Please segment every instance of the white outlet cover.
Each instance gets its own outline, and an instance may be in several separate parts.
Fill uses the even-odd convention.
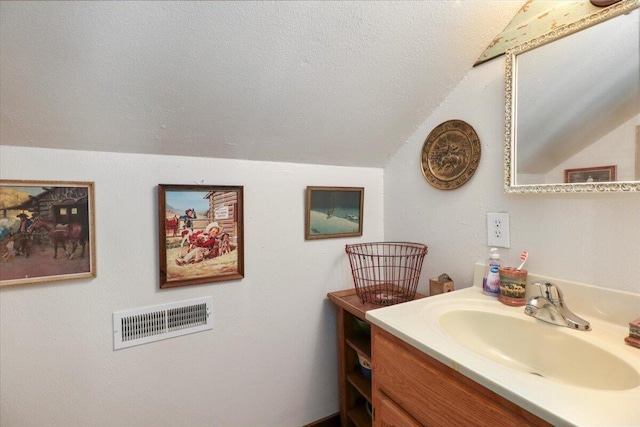
[[[509,213],[487,213],[487,242],[488,246],[495,247],[510,248]]]

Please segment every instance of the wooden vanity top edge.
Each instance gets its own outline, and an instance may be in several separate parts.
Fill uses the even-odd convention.
[[[364,302],[366,303],[361,302],[359,298],[356,294],[355,288],[341,290],[327,293],[328,299],[339,307],[354,315],[360,319],[368,323],[365,319],[365,313],[370,310],[387,307],[387,306]],[[427,295],[416,293],[414,300],[427,297]]]

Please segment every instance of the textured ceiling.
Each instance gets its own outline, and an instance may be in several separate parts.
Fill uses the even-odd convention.
[[[0,2],[0,144],[5,145],[176,155],[357,166],[383,167],[393,154],[442,101],[471,68],[481,52],[507,24],[525,2],[521,1],[447,1],[389,2],[338,1],[298,2],[196,1]]]

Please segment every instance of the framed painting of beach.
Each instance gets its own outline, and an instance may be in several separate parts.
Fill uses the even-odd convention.
[[[305,240],[359,236],[362,236],[364,188],[360,187],[319,187],[309,186],[306,190],[306,207]]]
[[[240,279],[244,277],[243,186],[174,185],[160,184],[158,190],[160,281],[160,288],[166,288]]]
[[[96,277],[96,255],[94,222],[94,182],[0,180],[0,286],[28,284],[87,278]]]

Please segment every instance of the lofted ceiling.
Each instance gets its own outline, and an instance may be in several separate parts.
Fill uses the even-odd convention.
[[[523,5],[524,1],[449,0],[445,1],[275,1],[98,1],[92,2],[0,1],[0,145],[224,158],[353,166],[382,167],[470,70],[478,57]]]
[[[516,15],[502,32],[496,36],[487,48],[478,58],[475,65],[482,63],[502,55],[506,50],[567,24],[574,23],[597,11],[602,9],[602,6],[597,6],[586,0],[574,1],[526,0]],[[615,3],[621,0],[599,0],[606,3]],[[598,0],[593,0],[597,4]]]

